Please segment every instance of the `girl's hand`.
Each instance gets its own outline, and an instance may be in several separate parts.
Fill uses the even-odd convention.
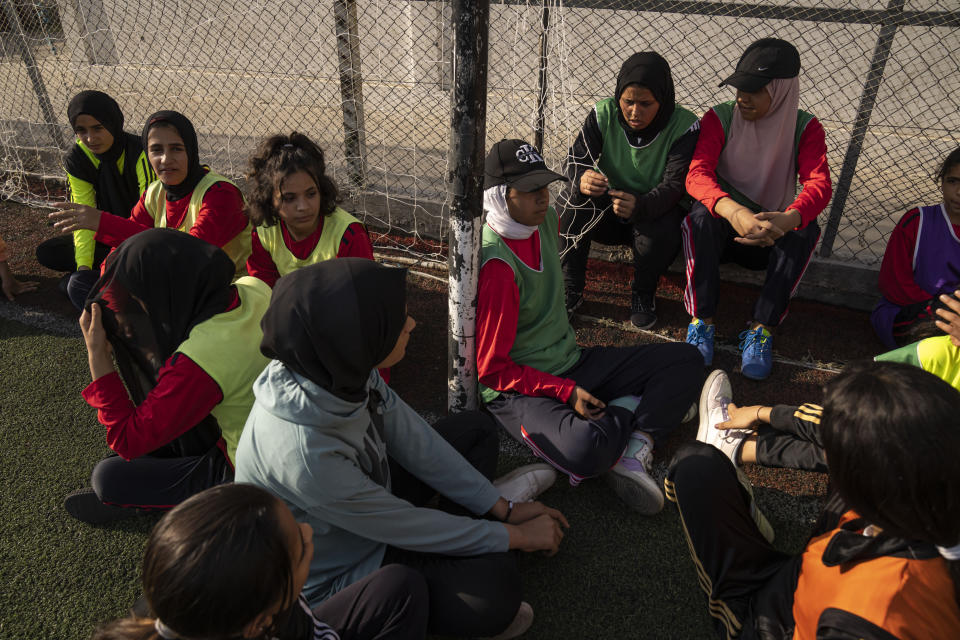
[[[729,429],[748,429],[753,427],[760,422],[758,417],[763,407],[758,405],[743,407],[738,407],[732,402],[727,405],[728,420],[716,424],[715,428],[724,430]]]
[[[632,216],[636,207],[636,197],[629,192],[617,190],[610,190],[609,193],[612,199],[614,213],[619,217],[625,219],[630,219]]]
[[[515,503],[507,522],[511,524],[521,524],[528,521],[545,514],[551,517],[565,528],[569,528],[569,523],[563,514],[557,510],[549,507],[538,501],[533,502],[527,502]]]
[[[576,386],[570,396],[568,402],[579,416],[589,419],[598,419],[604,416],[604,412],[605,404],[581,387]]]
[[[764,229],[760,222],[751,210],[742,206],[738,205],[724,216],[730,223],[741,239],[759,235],[763,233]],[[756,242],[751,242],[751,244],[756,244]]]
[[[49,206],[60,210],[48,214],[48,218],[55,221],[54,227],[65,233],[83,229],[97,231],[100,223],[101,212],[93,207],[69,202],[53,203]]]
[[[35,291],[37,288],[37,284],[31,282],[25,283],[18,281],[12,274],[6,261],[0,262],[0,283],[3,293],[8,300],[13,301],[16,295],[23,293]]]
[[[587,169],[581,177],[579,185],[580,192],[585,195],[593,197],[600,196],[607,192],[608,186],[608,180],[604,175],[591,169]]]
[[[548,556],[555,555],[559,549],[559,545],[565,535],[558,520],[545,513],[518,525],[506,524],[510,539],[509,548],[528,552],[545,551]]]
[[[113,362],[111,357],[112,349],[106,335],[102,322],[102,312],[99,304],[92,304],[90,310],[84,309],[79,321],[88,352],[88,361],[93,381],[114,371]]]
[[[951,343],[955,346],[960,347],[960,290],[956,290],[952,296],[946,294],[940,295],[939,299],[948,309],[937,309],[936,313],[939,317],[935,322],[936,326],[950,336]]]

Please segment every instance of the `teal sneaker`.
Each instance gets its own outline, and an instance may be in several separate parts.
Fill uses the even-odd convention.
[[[741,375],[754,380],[764,380],[770,375],[772,367],[772,335],[762,327],[757,327],[756,329],[744,331],[739,335],[740,343],[739,347],[742,355],[741,366]]]
[[[706,324],[695,318],[688,326],[686,338],[686,343],[696,346],[703,358],[705,366],[711,366],[714,354],[714,344],[715,326]]]

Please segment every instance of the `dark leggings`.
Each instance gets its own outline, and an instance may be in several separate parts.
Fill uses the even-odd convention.
[[[125,460],[114,454],[100,461],[95,467],[91,476],[91,484],[96,494],[104,503],[125,507],[154,510],[168,510],[193,495],[213,486],[232,481],[234,473],[232,467],[219,447],[213,446],[203,454],[174,457],[162,457],[148,454],[130,461]]]
[[[72,303],[78,310],[82,310],[88,294],[100,275],[100,266],[112,248],[98,241],[95,246],[93,264],[91,270],[76,271],[76,267],[73,238],[70,234],[52,238],[40,244],[36,250],[37,261],[43,266],[52,270],[68,273],[67,280],[66,292]]]
[[[733,262],[752,270],[766,270],[766,276],[758,299],[754,306],[752,319],[771,327],[778,326],[787,315],[789,302],[807,267],[820,235],[820,228],[814,220],[804,228],[786,233],[771,247],[746,246],[735,242],[736,233],[728,220],[711,215],[702,204],[697,203],[682,223],[683,247],[685,252],[687,281],[684,296],[686,310],[691,316],[699,318],[712,318],[716,312],[719,293],[720,263]]]
[[[416,570],[425,579],[429,596],[429,633],[460,637],[491,636],[500,633],[511,623],[519,608],[521,600],[521,582],[515,554],[511,552],[493,553],[467,557],[417,552],[388,547],[383,564],[401,564]],[[433,426],[456,450],[487,478],[492,480],[496,471],[499,443],[496,424],[488,415],[475,411],[452,415],[439,421]],[[438,493],[391,460],[390,464],[393,493],[417,506],[424,506]],[[442,498],[438,504],[441,509],[459,515],[467,515],[463,508]]]
[[[723,638],[792,638],[792,608],[801,558],[778,551],[762,535],[751,514],[751,498],[738,477],[737,470],[727,457],[713,446],[694,441],[683,446],[674,457],[664,482],[667,499],[677,504],[683,529],[702,589],[706,594],[709,613],[714,619],[716,631]]]
[[[554,398],[526,396],[511,392],[504,393],[487,404],[487,408],[511,436],[530,447],[534,453],[568,475],[573,484],[606,471],[618,461],[633,430],[642,430],[658,440],[680,424],[683,416],[698,395],[703,376],[702,358],[692,345],[671,343],[628,347],[595,347],[584,349],[576,365],[560,375],[573,381],[605,403],[624,395],[640,395],[640,403],[632,413],[625,408],[608,406],[603,417],[596,419],[584,419],[568,404]]]
[[[598,197],[585,196],[577,190],[559,203],[561,250],[565,287],[568,292],[579,293],[584,289],[587,264],[591,243],[595,241],[607,245],[626,245],[631,247],[634,271],[632,290],[634,294],[655,295],[660,276],[665,273],[679,251],[681,234],[680,225],[686,213],[679,207],[674,207],[655,219],[635,223],[623,220],[612,212],[612,199],[606,195]],[[602,217],[598,223],[588,231],[583,230],[598,216]]]
[[[334,629],[342,640],[421,640],[426,636],[429,607],[429,597],[426,583],[421,573],[406,566],[393,564],[386,566],[343,589],[313,609],[316,618]]]

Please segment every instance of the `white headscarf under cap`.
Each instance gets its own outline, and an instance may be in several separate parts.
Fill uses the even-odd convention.
[[[485,189],[484,194],[483,207],[486,217],[486,221],[497,234],[504,238],[513,239],[528,239],[538,227],[521,224],[513,219],[510,215],[506,199],[507,185],[502,184]]]
[[[725,144],[718,161],[717,172],[735,188],[758,204],[766,211],[782,211],[795,200],[797,180],[796,162],[794,142],[799,103],[799,77],[773,79],[765,87],[771,98],[770,109],[761,119],[747,122],[736,106]]]

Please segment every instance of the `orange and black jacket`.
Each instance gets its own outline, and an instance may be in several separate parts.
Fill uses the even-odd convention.
[[[946,562],[932,544],[905,540],[884,535],[864,536],[867,521],[844,506],[838,496],[832,496],[803,554],[793,604],[794,640],[902,640],[926,638],[960,638],[960,609],[956,601],[954,587]]]

